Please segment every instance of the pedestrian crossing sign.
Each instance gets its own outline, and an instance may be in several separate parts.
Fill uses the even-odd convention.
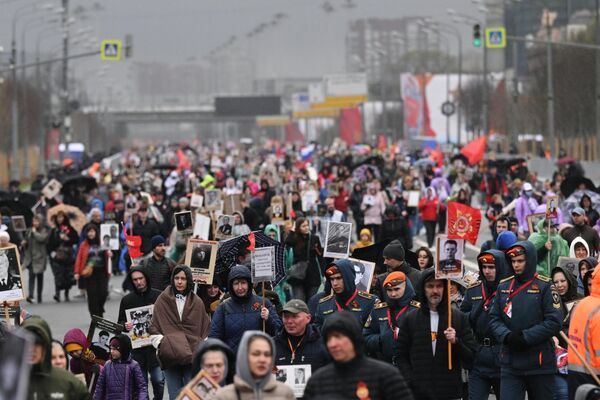
[[[494,27],[485,29],[486,47],[494,49],[494,48],[498,49],[506,47],[506,31],[505,27]]]
[[[108,61],[120,61],[122,52],[122,44],[121,40],[103,40],[101,43],[101,59]]]

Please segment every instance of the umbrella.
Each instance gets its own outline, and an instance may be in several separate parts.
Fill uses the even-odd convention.
[[[351,257],[354,258],[375,263],[377,271],[384,272],[386,271],[382,254],[384,249],[393,239],[386,239],[375,244],[354,250]],[[405,260],[410,266],[418,269],[417,254],[410,250],[405,249]]]
[[[564,197],[568,197],[576,191],[583,190],[595,190],[595,186],[592,181],[588,178],[581,176],[573,176],[566,179],[562,182],[560,186],[560,190]]]
[[[375,178],[380,179],[381,175],[379,170],[380,169],[375,166],[370,164],[364,164],[359,166],[352,171],[352,175],[354,179],[364,183],[367,179],[366,174],[367,174],[367,170],[371,170],[371,171],[375,177]]]
[[[54,227],[53,219],[56,214],[61,211],[66,215],[72,227],[79,233],[80,233],[87,221],[86,217],[80,209],[74,206],[69,205],[65,204],[60,204],[49,209],[47,213],[47,218],[48,224],[52,227]]]
[[[564,156],[566,157],[562,157],[557,160],[556,164],[560,166],[569,164],[574,163],[577,161],[572,157],[568,156]]]
[[[86,193],[98,187],[97,181],[93,177],[81,175],[74,175],[66,178],[61,182],[63,186],[62,187],[61,192],[66,192],[75,188],[78,192],[82,193]]]
[[[584,195],[588,195],[591,200],[593,208],[600,213],[600,194],[590,190],[578,190],[574,192],[563,202],[562,209],[564,215],[568,215],[570,216],[573,209],[580,206],[581,199]]]
[[[227,278],[230,269],[237,264],[237,257],[241,250],[246,249],[250,243],[249,234],[236,237],[225,241],[219,242],[216,261],[215,275],[216,275],[215,281],[221,286],[226,286]],[[272,283],[274,287],[285,278],[285,246],[281,243],[270,238],[260,231],[253,232],[255,240],[255,247],[257,248],[273,246],[275,249],[275,279]]]
[[[8,199],[0,201],[0,213],[4,214],[1,210],[7,208],[11,211],[5,216],[9,216],[11,215],[15,216],[22,215],[24,218],[27,226],[31,226],[31,223],[33,215],[31,208],[27,206],[27,204],[19,202],[17,197],[17,200],[13,199]]]

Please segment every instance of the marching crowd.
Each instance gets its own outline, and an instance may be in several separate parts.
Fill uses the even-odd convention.
[[[28,392],[29,399],[143,399],[152,398],[277,399],[487,399],[493,394],[498,399],[600,399],[600,274],[595,270],[600,243],[600,196],[575,161],[559,164],[553,176],[541,181],[523,159],[496,160],[443,154],[436,150],[373,149],[363,146],[297,147],[268,142],[264,145],[162,146],[124,151],[115,166],[99,161],[77,171],[86,181],[49,199],[42,190],[51,179],[64,180],[64,169],[37,178],[30,188],[37,201],[25,231],[16,228],[13,217],[22,212],[13,206],[24,193],[16,181],[0,196],[1,248],[13,244],[20,250],[22,270],[28,270],[28,303],[43,302],[44,271],[49,264],[54,277],[54,302],[71,301],[73,294],[86,297],[90,316],[110,318],[104,309],[113,275],[124,275],[117,321],[124,331],[109,338],[104,348],[95,349],[80,329],[70,329],[60,341],[53,340],[49,321],[22,311],[19,323],[34,336]],[[245,238],[235,250],[233,266],[216,265],[213,282],[197,282],[186,258],[186,248],[196,229],[181,229],[174,216],[189,210],[213,219],[207,239],[215,239],[218,213],[193,204],[194,195],[206,196],[215,188],[223,198],[239,194],[239,205],[233,210],[229,240]],[[462,259],[463,278],[450,281],[437,276],[442,265],[434,240],[451,229],[449,209],[455,202],[484,212],[481,231],[489,229],[490,237],[472,260]],[[259,233],[284,249],[283,278],[271,283],[253,281],[252,254]],[[329,222],[353,222],[351,257],[375,263],[375,270],[366,287],[360,286],[367,271],[347,258],[328,258],[326,248]],[[154,306],[148,329],[152,344],[134,349],[130,337],[135,327],[126,317],[126,309]],[[103,246],[100,226],[108,222],[119,224],[119,251]],[[8,280],[19,272],[0,270],[0,292],[22,285]],[[457,241],[448,239],[446,252],[456,253]],[[209,377],[215,388],[200,385],[199,376]],[[277,208],[277,199],[285,199],[284,218]],[[210,390],[213,397],[202,397],[201,390]],[[466,271],[469,260],[478,270]],[[417,238],[424,229],[426,241]]]

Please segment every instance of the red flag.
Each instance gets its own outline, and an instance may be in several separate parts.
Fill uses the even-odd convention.
[[[177,169],[181,171],[182,170],[188,170],[192,167],[187,157],[184,153],[180,147],[176,152],[177,158],[178,156],[179,161]]]
[[[341,110],[339,126],[340,138],[350,145],[356,144],[362,142],[362,116],[359,108],[346,108]]]
[[[474,165],[478,163],[483,160],[488,136],[484,135],[479,138],[469,143],[462,148],[460,152],[463,155],[467,158],[470,165]]]
[[[142,239],[141,236],[129,236],[127,233],[126,229],[124,229],[124,233],[126,241],[126,245],[128,246],[129,254],[131,258],[135,258],[143,256],[143,253],[140,248],[142,243]]]
[[[448,238],[451,239],[464,239],[475,245],[476,243],[482,219],[480,210],[454,201],[449,201],[447,210]]]
[[[429,158],[434,161],[436,162],[438,167],[442,167],[443,166],[444,158],[444,154],[443,154],[438,145],[438,148],[434,150],[431,151]]]
[[[289,123],[288,123],[285,129],[285,139],[287,143],[298,142],[304,142],[305,140],[304,134],[302,132],[299,128],[298,123],[296,122],[291,122]]]
[[[247,248],[249,252],[250,251],[254,251],[256,245],[255,236],[253,232],[250,232],[248,235],[249,244]]]

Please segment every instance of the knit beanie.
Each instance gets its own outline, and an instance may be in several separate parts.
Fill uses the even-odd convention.
[[[160,235],[156,235],[151,238],[151,249],[154,250],[158,245],[167,243],[166,242],[164,237]]]
[[[513,244],[517,242],[517,236],[511,231],[504,231],[499,234],[496,241],[496,248],[499,250],[504,251],[511,247]]]
[[[119,338],[115,336],[111,339],[109,344],[111,348],[113,348],[119,351],[121,351],[121,342]]]
[[[383,257],[394,259],[400,261],[405,261],[405,251],[403,246],[400,241],[394,240],[385,247],[383,251]]]

